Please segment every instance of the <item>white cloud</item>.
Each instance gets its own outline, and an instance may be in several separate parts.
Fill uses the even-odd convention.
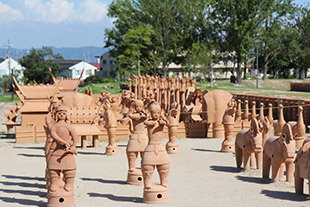
[[[77,14],[77,19],[83,22],[87,23],[94,22],[102,20],[107,13],[106,4],[97,0],[87,0],[81,4]]]
[[[51,0],[43,3],[41,0],[25,0],[25,6],[29,12],[30,17],[34,20],[44,22],[55,23],[59,23],[72,20],[70,19],[75,15],[74,7],[74,3],[71,3],[65,0]]]
[[[8,5],[3,3],[0,0],[0,23],[7,23],[16,21],[24,19],[24,17],[23,13],[19,10],[18,9],[14,9]]]
[[[86,0],[75,7],[74,3],[66,0],[50,0],[43,2],[40,0],[24,0],[25,6],[28,11],[28,14],[32,20],[44,22],[54,23],[73,22],[78,21],[86,23],[90,23],[100,21],[105,17],[107,13],[106,4],[97,0]]]

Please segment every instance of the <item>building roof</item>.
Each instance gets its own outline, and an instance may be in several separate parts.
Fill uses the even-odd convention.
[[[53,62],[59,65],[61,70],[63,70],[67,69],[72,66],[82,61],[83,60],[53,60]]]
[[[98,71],[100,68],[100,63],[89,63],[92,65],[96,67],[97,67]]]
[[[82,61],[78,63],[74,65],[73,64],[70,68],[69,66],[69,70],[74,70],[76,68],[82,68],[87,69],[85,68],[92,69],[96,69],[94,70],[98,69],[98,68],[89,63],[85,62],[86,61]]]

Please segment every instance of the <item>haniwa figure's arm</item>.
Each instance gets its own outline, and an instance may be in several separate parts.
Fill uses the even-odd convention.
[[[56,132],[56,128],[55,126],[51,128],[51,136],[54,140],[60,144],[61,144],[67,147],[70,147],[69,143],[64,140],[59,136],[58,135]]]
[[[156,123],[156,121],[150,120],[145,120],[144,123],[146,126],[154,126]]]

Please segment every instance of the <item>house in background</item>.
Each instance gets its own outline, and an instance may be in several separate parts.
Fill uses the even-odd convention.
[[[84,73],[82,75],[81,80],[83,80],[92,75],[96,75],[95,74],[97,70],[97,67],[96,67],[91,64],[84,61],[82,61],[78,63],[69,67],[69,69],[71,72],[71,78],[79,78],[83,69],[84,69]]]
[[[60,68],[58,72],[57,70],[59,78],[60,77],[69,78],[71,78],[72,77],[71,70],[69,70],[70,67],[82,61],[83,60],[53,60],[54,63],[58,64]]]
[[[18,63],[18,62],[11,58],[5,58],[0,64],[0,77],[4,76],[2,75],[7,75],[11,74],[12,70],[15,75],[18,70],[18,79],[22,78],[23,76],[23,72],[25,68]]]
[[[99,58],[100,66],[100,70],[96,73],[101,77],[105,78],[107,77],[111,77],[113,75],[113,71],[115,68],[115,66],[109,52],[106,52],[97,58]]]

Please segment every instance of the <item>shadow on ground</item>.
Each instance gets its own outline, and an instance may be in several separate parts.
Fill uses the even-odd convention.
[[[39,206],[41,207],[46,206],[46,202],[41,201],[37,201],[28,199],[10,198],[6,197],[0,197],[0,200],[6,203],[13,203],[17,204],[16,203],[26,206]]]
[[[16,182],[11,182],[1,181],[0,183],[7,186],[18,186],[22,187],[37,188],[46,189],[46,186],[44,184],[32,183]]]
[[[88,152],[82,151],[78,151],[78,154],[85,155],[106,155],[104,153],[94,152]]]
[[[191,150],[205,152],[211,152],[218,153],[221,151],[217,150],[213,150],[205,149],[200,149],[192,148]]]
[[[17,149],[24,149],[35,150],[39,150],[44,151],[44,147],[29,147],[31,146],[27,147],[15,146],[12,148]]]
[[[33,154],[29,154],[22,153],[18,154],[18,156],[31,157],[46,157],[43,155]]]
[[[1,175],[4,177],[10,179],[16,179],[27,180],[31,180],[44,181],[44,178],[42,177],[34,177],[24,176],[8,175]]]
[[[0,192],[7,193],[12,193],[16,194],[16,193],[24,195],[34,196],[38,196],[44,198],[46,197],[46,192],[38,191],[23,190],[19,190],[5,189],[0,189]]]
[[[266,178],[254,177],[240,176],[236,176],[236,179],[246,182],[252,183],[263,184],[270,184],[272,182],[271,179]]]
[[[219,166],[213,165],[209,167],[211,168],[210,169],[214,171],[223,172],[235,173],[239,173],[243,171],[243,169],[229,166]]]
[[[309,201],[309,200],[306,195],[299,195],[295,193],[291,192],[271,191],[273,190],[262,190],[261,193],[262,194],[269,197],[282,200],[295,201],[300,202]]]
[[[116,196],[112,194],[107,194],[93,193],[89,193],[87,194],[91,197],[101,197],[106,198],[110,200],[116,201],[127,202],[139,203],[143,203],[143,199],[139,197],[130,197],[120,196]]]
[[[10,133],[4,133],[0,135],[0,138],[3,139],[15,139],[16,137],[14,132],[14,134]],[[15,141],[14,142],[15,144]]]
[[[93,181],[109,184],[118,184],[122,185],[126,184],[126,182],[121,180],[106,180],[99,178],[80,178],[81,180],[86,181]]]

